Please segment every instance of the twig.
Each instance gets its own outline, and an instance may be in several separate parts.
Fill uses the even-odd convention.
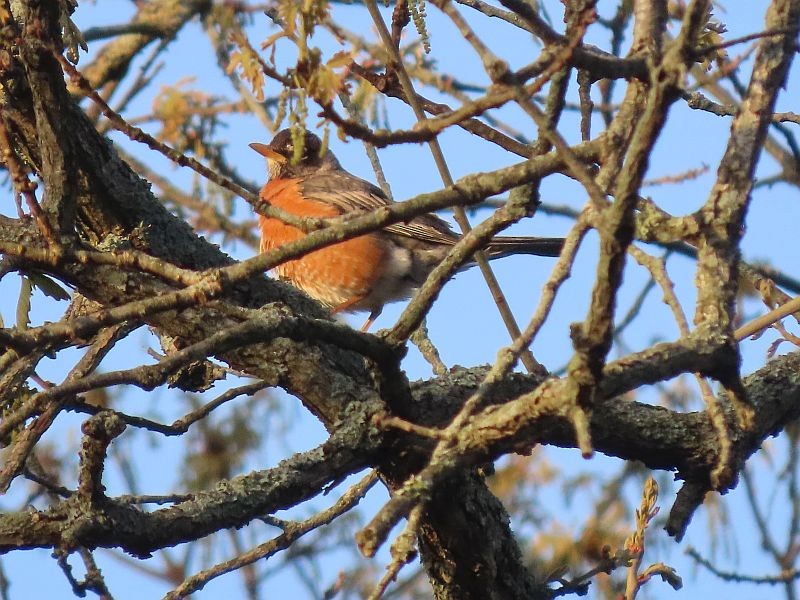
[[[741,341],[767,328],[780,320],[797,312],[800,311],[800,296],[798,296],[788,302],[761,316],[749,322],[735,330],[733,338],[737,341]]]
[[[698,551],[690,547],[685,551],[690,557],[717,577],[725,581],[741,583],[768,584],[770,585],[783,584],[800,579],[800,568],[787,569],[776,575],[766,575],[758,576],[742,574],[720,570],[709,561],[700,555]]]
[[[755,33],[728,40],[722,43],[705,46],[695,51],[696,55],[700,57],[737,45],[759,39],[775,36],[781,36],[787,34],[795,34],[799,29],[791,28],[779,28]]]
[[[416,545],[417,532],[423,513],[422,505],[418,505],[410,512],[407,524],[403,531],[392,544],[391,551],[392,560],[386,569],[387,570],[366,600],[379,600],[386,591],[390,583],[396,579],[401,569],[417,556]]]
[[[718,465],[711,474],[711,484],[717,486],[721,484],[727,470],[731,469],[732,451],[732,442],[723,406],[715,395],[708,380],[696,372],[695,375],[708,414],[716,430],[719,444],[719,452]],[[666,270],[665,259],[653,257],[638,248],[631,246],[628,251],[638,263],[648,269],[654,281],[658,282],[663,294],[663,301],[670,307],[682,338],[690,335],[689,324],[674,290],[674,286]]]
[[[392,43],[390,34],[377,7],[375,0],[366,0],[366,6],[377,28],[384,45],[391,56],[394,68],[418,122],[423,123],[427,120],[427,116],[417,100],[413,85],[404,66],[403,62],[396,48]],[[483,276],[512,339],[519,336],[520,331],[501,289],[483,253],[475,252],[474,258]],[[445,186],[453,186],[453,180],[441,149],[436,139],[431,139],[428,144]],[[464,234],[470,233],[471,227],[463,207],[454,207],[454,218]],[[540,371],[544,368],[536,361],[530,351],[527,350],[521,354],[522,361],[530,372]]]
[[[112,440],[123,432],[125,428],[124,422],[115,414],[111,411],[103,411],[89,418],[82,426],[84,437],[81,445],[79,479],[77,491],[77,495],[80,501],[87,506],[97,506],[105,497],[105,489],[102,483],[102,477],[107,449]]]
[[[69,381],[41,392],[35,402],[40,403],[80,393],[100,387],[130,383],[148,391],[165,383],[170,375],[186,364],[219,353],[280,337],[314,339],[319,342],[333,343],[342,348],[350,349],[371,357],[380,365],[394,361],[393,351],[372,336],[364,335],[345,326],[329,322],[287,317],[271,318],[262,316],[251,318],[234,327],[221,331],[170,355],[154,365],[144,365],[128,369],[96,374]],[[239,392],[234,390],[202,409],[209,411]],[[188,425],[190,423],[179,423],[178,428]]]
[[[139,128],[128,124],[123,117],[114,111],[91,86],[87,79],[60,53],[54,51],[54,55],[72,81],[83,93],[100,106],[104,115],[116,129],[128,136],[132,141],[141,142],[181,166],[188,167],[207,179],[245,199],[261,213],[297,227],[305,231],[321,227],[325,223],[320,218],[298,217],[265,203],[256,195],[230,180],[219,175],[192,158],[159,141]]]
[[[423,437],[438,440],[442,440],[446,438],[444,432],[438,429],[422,426],[403,419],[399,417],[388,415],[380,415],[375,418],[374,422],[377,427],[386,428],[393,428]]]
[[[442,361],[438,351],[429,336],[427,328],[426,322],[423,318],[423,320],[409,338],[412,343],[415,344],[422,355],[432,367],[434,373],[439,376],[444,375],[447,371],[447,367]]]
[[[387,180],[378,155],[375,146],[366,140],[362,140],[365,151],[369,159],[378,183],[381,189],[389,199],[393,199],[391,187]],[[355,107],[347,94],[341,91],[339,98],[345,108],[351,116],[353,118],[361,120]],[[402,6],[399,1],[397,7]]]
[[[193,424],[208,416],[211,412],[220,406],[242,395],[251,395],[260,390],[265,388],[267,384],[263,382],[256,382],[228,390],[216,398],[170,424],[165,424],[141,417],[127,414],[119,411],[114,411],[127,425],[159,433],[168,436],[178,436],[186,433]],[[67,408],[80,412],[95,414],[100,410],[88,404],[67,404]],[[156,500],[143,500],[143,502],[159,502]],[[109,385],[107,381],[103,383]]]
[[[24,197],[30,211],[52,251],[57,252],[60,247],[51,224],[42,210],[34,193],[37,188],[36,182],[30,180],[18,158],[10,139],[4,115],[0,115],[0,148],[3,160],[11,176],[12,182],[17,193]]]
[[[611,554],[611,548],[606,546],[601,549],[602,557],[596,566],[570,580],[559,580],[561,587],[556,589],[551,592],[551,597],[555,598],[571,594],[584,595],[587,593],[589,584],[594,577],[602,573],[609,574],[618,568],[628,566],[633,559],[633,555],[627,550],[623,549],[615,554]]]
[[[265,559],[290,546],[298,539],[307,533],[329,523],[354,507],[377,481],[377,474],[373,471],[344,493],[340,499],[329,508],[304,521],[298,522],[289,522],[285,524],[283,533],[273,539],[231,559],[204,570],[186,579],[177,587],[165,596],[163,600],[176,600],[187,596],[201,589],[210,581],[215,578],[260,560]]]
[[[0,439],[20,423],[38,411],[43,411],[32,423],[17,435],[6,454],[0,473],[0,490],[7,490],[12,480],[21,472],[30,453],[39,440],[50,427],[64,407],[66,400],[53,397],[53,402],[42,402],[48,393],[52,393],[58,386],[47,385],[45,390],[20,407],[19,414],[4,418],[5,423],[1,427]],[[88,350],[67,376],[65,383],[80,380],[96,369],[100,362],[121,338],[137,327],[134,323],[126,325],[115,325],[101,332]]]

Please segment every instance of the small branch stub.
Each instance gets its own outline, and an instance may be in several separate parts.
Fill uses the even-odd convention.
[[[107,449],[113,439],[119,436],[126,428],[124,421],[115,413],[111,411],[102,411],[88,419],[82,426],[83,437],[80,453],[80,464],[79,483],[77,493],[79,498],[82,503],[93,505],[97,504],[105,498],[104,493],[105,489],[102,484],[102,477]]]

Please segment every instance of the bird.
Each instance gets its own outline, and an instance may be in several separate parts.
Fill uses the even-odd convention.
[[[324,305],[333,313],[369,311],[369,317],[360,330],[367,331],[381,312],[385,304],[409,298],[461,238],[444,220],[432,214],[425,214],[402,222],[315,250],[297,258],[280,263],[274,270],[279,279],[287,281]],[[313,132],[303,130],[298,137],[288,128],[277,133],[269,144],[251,143],[249,147],[267,159],[268,181],[260,191],[260,200],[298,217],[328,218],[367,212],[395,203],[380,188],[346,171],[334,155]],[[483,250],[489,260],[516,254],[528,254],[555,257],[561,253],[564,238],[497,236]],[[276,218],[259,215],[260,249],[263,253],[303,238],[306,232]],[[472,262],[461,267],[465,269],[476,264]],[[295,144],[301,141],[303,146],[297,150]]]

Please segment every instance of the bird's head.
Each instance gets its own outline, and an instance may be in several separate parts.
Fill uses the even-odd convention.
[[[317,171],[323,169],[339,169],[340,165],[335,157],[327,148],[323,149],[323,144],[319,137],[306,130],[297,140],[290,129],[284,129],[277,134],[269,144],[251,143],[249,147],[267,159],[270,179],[301,176],[310,171]]]

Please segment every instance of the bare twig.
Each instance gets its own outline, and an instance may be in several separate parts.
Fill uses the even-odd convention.
[[[229,560],[202,571],[184,580],[180,585],[165,596],[163,600],[176,600],[187,596],[201,589],[211,580],[222,575],[271,556],[282,550],[290,547],[294,542],[307,533],[330,523],[339,516],[352,509],[378,480],[376,472],[371,472],[358,483],[345,492],[331,507],[304,521],[298,522],[288,522],[283,525],[283,533],[277,537]]]

